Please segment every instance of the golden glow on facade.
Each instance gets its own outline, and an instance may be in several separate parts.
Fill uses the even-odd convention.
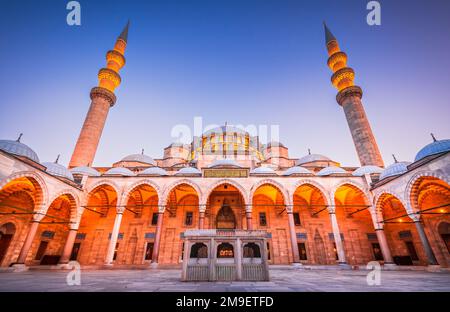
[[[327,43],[327,47],[329,58],[327,63],[329,67],[333,72],[331,79],[333,86],[337,88],[339,92],[340,91],[346,88],[354,85],[354,72],[352,68],[346,66],[347,64],[347,56],[344,52],[340,51],[339,45],[335,39]]]

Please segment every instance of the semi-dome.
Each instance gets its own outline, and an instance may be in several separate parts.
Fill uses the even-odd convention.
[[[185,168],[181,168],[175,175],[179,176],[182,175],[200,175],[201,173],[201,171],[196,168],[192,167],[183,167]]]
[[[120,161],[125,162],[138,162],[155,166],[157,166],[157,164],[155,160],[149,156],[142,153],[140,154],[132,154],[125,157]]]
[[[104,175],[113,175],[130,176],[135,176],[135,173],[134,173],[130,170],[128,168],[120,167],[114,167],[105,172]]]
[[[250,172],[250,174],[254,174],[269,175],[276,175],[276,173],[272,168],[268,167],[259,167],[252,169]]]
[[[139,175],[145,175],[162,176],[166,176],[168,175],[167,171],[159,167],[152,167],[148,168],[139,173]]]
[[[231,159],[219,159],[217,160],[216,160],[207,167],[210,168],[219,167],[223,166],[230,167],[234,167],[241,168],[242,166],[238,164],[235,160]]]
[[[18,141],[10,140],[0,140],[0,150],[2,150],[11,154],[25,157],[37,163],[39,163],[39,159],[37,155],[31,148],[17,140]]]
[[[363,166],[355,170],[352,174],[354,176],[363,176],[366,174],[378,174],[382,172],[383,170],[383,168],[377,166],[371,165],[365,165],[367,166]]]
[[[445,139],[447,140],[437,140],[427,145],[420,150],[415,157],[415,162],[420,160],[428,156],[437,154],[450,151],[450,139]]]
[[[283,176],[289,176],[295,174],[313,174],[312,172],[305,168],[300,166],[296,166],[292,167],[283,172]]]
[[[317,173],[318,176],[327,176],[333,174],[343,174],[347,173],[345,170],[339,167],[333,166],[329,166],[324,168]]]
[[[296,163],[297,166],[300,165],[312,162],[320,161],[325,162],[332,161],[331,159],[323,155],[317,154],[309,154],[297,160]]]
[[[380,175],[380,177],[379,179],[381,180],[388,177],[393,176],[399,175],[404,173],[408,171],[408,170],[407,166],[412,163],[411,162],[407,162],[403,161],[404,162],[396,162],[385,168]]]
[[[76,174],[90,176],[100,176],[100,173],[95,169],[91,167],[85,166],[81,166],[70,169],[70,170],[72,174]]]
[[[72,174],[70,170],[64,166],[55,162],[46,162],[42,163],[46,168],[46,172],[47,172],[52,175],[68,179],[72,181],[74,181],[73,175]]]

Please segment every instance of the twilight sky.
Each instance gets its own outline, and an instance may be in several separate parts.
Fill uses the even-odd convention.
[[[67,26],[66,21],[66,0],[40,1],[9,1],[0,5],[0,32],[3,44],[0,50],[0,139],[16,139],[20,132],[24,133],[22,141],[37,152],[41,161],[52,161],[61,153],[60,162],[67,165],[90,103],[89,90],[97,84],[97,72],[105,63],[105,52],[111,48],[129,17],[131,22],[126,55],[127,63],[121,72],[122,83],[116,91],[117,103],[110,111],[96,157],[94,165],[109,165],[128,154],[139,153],[141,149],[154,158],[162,157],[163,148],[172,143],[171,129],[180,123],[193,128],[194,116],[202,117],[204,126],[210,124],[279,125],[281,142],[288,146],[291,157],[302,157],[310,147],[312,152],[326,155],[344,165],[360,165],[342,109],[335,101],[336,90],[330,83],[331,72],[326,65],[327,55],[325,47],[322,21],[325,20],[349,57],[348,64],[356,73],[355,81],[364,91],[363,102],[386,165],[392,163],[392,152],[401,160],[412,160],[419,149],[431,141],[430,131],[439,139],[450,138],[450,1],[401,1],[381,1],[381,26],[369,26],[366,22],[366,0],[325,1],[277,0],[215,0],[107,1],[81,0],[81,26]]]

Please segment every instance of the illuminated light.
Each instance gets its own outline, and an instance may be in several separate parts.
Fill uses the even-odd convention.
[[[440,209],[441,214],[442,213],[445,213],[445,210],[444,209]]]
[[[399,222],[403,222],[403,219],[399,219]]]

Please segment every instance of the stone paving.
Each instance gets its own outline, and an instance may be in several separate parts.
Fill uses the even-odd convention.
[[[0,272],[0,291],[100,291],[155,291],[196,292],[200,291],[209,292],[220,292],[235,291],[239,292],[256,291],[366,291],[450,291],[450,272],[404,271],[381,271],[381,286],[369,286],[366,281],[368,271],[340,270],[307,270],[295,268],[270,268],[271,280],[268,282],[180,282],[181,271],[177,269],[118,270],[81,270],[81,286],[69,286],[66,282],[66,278],[69,271],[57,270],[31,270],[23,272]]]

